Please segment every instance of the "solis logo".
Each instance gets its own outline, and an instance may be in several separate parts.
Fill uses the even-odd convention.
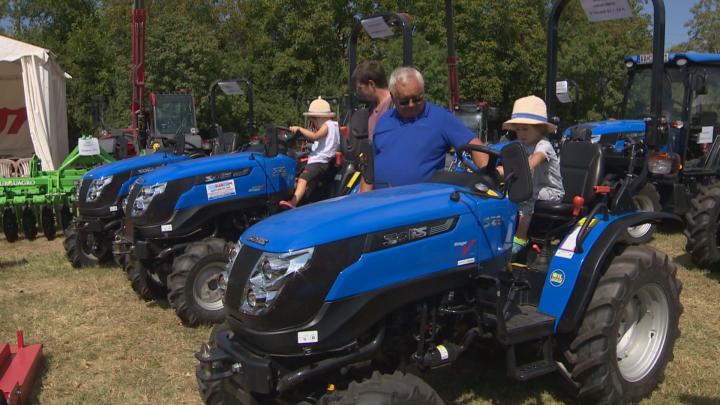
[[[0,134],[17,135],[20,129],[27,120],[27,115],[26,108],[22,107],[17,109],[11,109],[3,107],[4,108],[0,108]]]
[[[551,273],[550,280],[550,284],[555,287],[559,287],[564,283],[565,279],[565,275],[563,271],[561,270],[555,270]]]

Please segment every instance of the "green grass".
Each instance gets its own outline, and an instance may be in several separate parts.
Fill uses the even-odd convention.
[[[199,404],[195,382],[193,353],[207,337],[209,327],[185,328],[166,304],[146,303],[138,299],[132,291],[122,271],[114,267],[100,267],[80,270],[72,269],[63,255],[61,240],[50,242],[40,239],[34,242],[20,241],[11,245],[2,240],[3,255],[0,261],[0,341],[15,342],[15,329],[24,329],[27,343],[43,342],[46,359],[36,391],[36,402],[46,404]],[[652,404],[699,403],[720,403],[720,368],[717,363],[720,352],[720,274],[694,268],[683,251],[684,237],[680,233],[659,235],[651,244],[667,253],[676,261],[684,288],[681,299],[686,309],[681,319],[682,335],[675,346],[675,360],[667,367],[665,380],[647,402]],[[448,403],[510,403],[527,404],[572,402],[572,397],[565,389],[560,376],[556,373],[524,384],[505,377],[503,354],[496,350],[475,350],[455,367],[442,369],[427,377]]]

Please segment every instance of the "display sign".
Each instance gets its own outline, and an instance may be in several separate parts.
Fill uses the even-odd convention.
[[[613,20],[632,17],[632,10],[629,5],[627,0],[581,0],[581,3],[584,10],[589,21],[594,22]]]
[[[81,138],[78,142],[78,154],[82,156],[92,156],[100,154],[100,148],[99,143],[97,138]]]
[[[562,103],[569,103],[572,101],[569,92],[569,87],[567,81],[556,81],[556,93],[558,100]]]
[[[362,26],[371,38],[385,38],[394,35],[392,30],[383,17],[379,16],[365,19],[361,21]]]

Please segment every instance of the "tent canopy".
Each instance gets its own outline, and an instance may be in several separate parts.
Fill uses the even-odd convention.
[[[34,153],[41,159],[43,171],[57,168],[68,154],[66,87],[65,80],[71,77],[62,70],[49,50],[15,40],[4,36],[0,37],[0,157],[31,157]]]

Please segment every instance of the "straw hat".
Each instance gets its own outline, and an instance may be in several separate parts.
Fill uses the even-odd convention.
[[[312,101],[309,106],[308,111],[303,113],[304,116],[309,117],[334,117],[335,113],[331,109],[330,104],[319,96],[317,99]]]
[[[514,104],[511,119],[503,123],[502,128],[505,129],[512,129],[511,127],[516,124],[533,125],[541,125],[545,126],[548,132],[553,132],[556,130],[556,126],[548,122],[547,115],[547,110],[545,102],[540,98],[536,96],[527,96],[516,100]]]

